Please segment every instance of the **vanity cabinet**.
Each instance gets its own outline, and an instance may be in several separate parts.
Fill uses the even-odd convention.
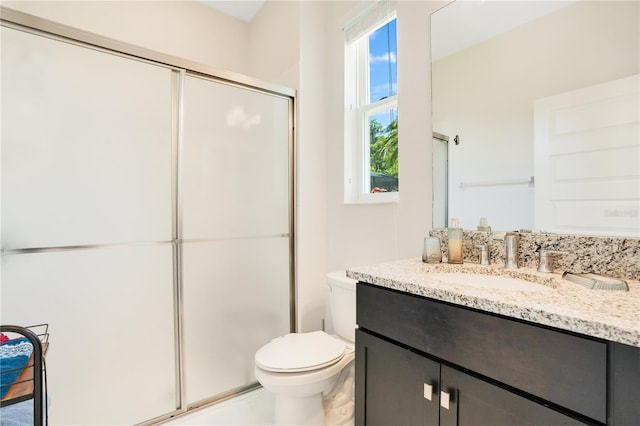
[[[356,425],[505,425],[638,424],[638,366],[640,362],[640,351],[636,348],[582,336],[360,282],[357,287],[356,380]]]
[[[365,397],[356,401],[358,408],[357,424],[370,426],[413,425],[512,425],[516,424],[559,425],[582,425],[583,423],[521,396],[444,364],[440,363],[411,350],[358,329],[356,336],[356,353],[359,372],[357,382],[357,393]]]

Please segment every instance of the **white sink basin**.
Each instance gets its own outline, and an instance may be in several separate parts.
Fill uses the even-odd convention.
[[[435,279],[449,283],[463,285],[485,288],[504,290],[529,291],[537,291],[550,289],[544,285],[516,278],[480,274],[468,273],[452,272],[450,273],[437,273],[429,274]]]

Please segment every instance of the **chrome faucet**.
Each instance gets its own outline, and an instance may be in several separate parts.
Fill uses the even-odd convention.
[[[517,234],[513,233],[508,233],[505,236],[506,256],[505,265],[505,269],[518,269],[518,252],[519,238]]]
[[[558,255],[569,254],[565,251],[552,250],[544,249],[540,249],[539,254],[539,262],[537,270],[540,272],[546,273],[553,272],[553,256]]]
[[[487,244],[479,244],[475,246],[475,247],[479,249],[479,263],[482,265],[489,265],[490,263],[490,258],[488,250]]]

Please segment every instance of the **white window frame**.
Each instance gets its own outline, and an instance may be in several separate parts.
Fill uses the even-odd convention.
[[[344,200],[345,204],[395,203],[399,201],[399,192],[370,193],[370,138],[369,117],[385,111],[398,108],[396,95],[369,104],[369,49],[368,36],[376,30],[396,18],[395,11],[380,21],[370,30],[365,32],[356,40],[345,45],[345,129]]]

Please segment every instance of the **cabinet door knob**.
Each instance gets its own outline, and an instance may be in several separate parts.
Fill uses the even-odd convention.
[[[433,390],[433,385],[431,384],[424,383],[424,398],[430,401],[432,400]]]
[[[442,408],[449,409],[450,395],[448,392],[441,391],[440,394],[440,404]]]

